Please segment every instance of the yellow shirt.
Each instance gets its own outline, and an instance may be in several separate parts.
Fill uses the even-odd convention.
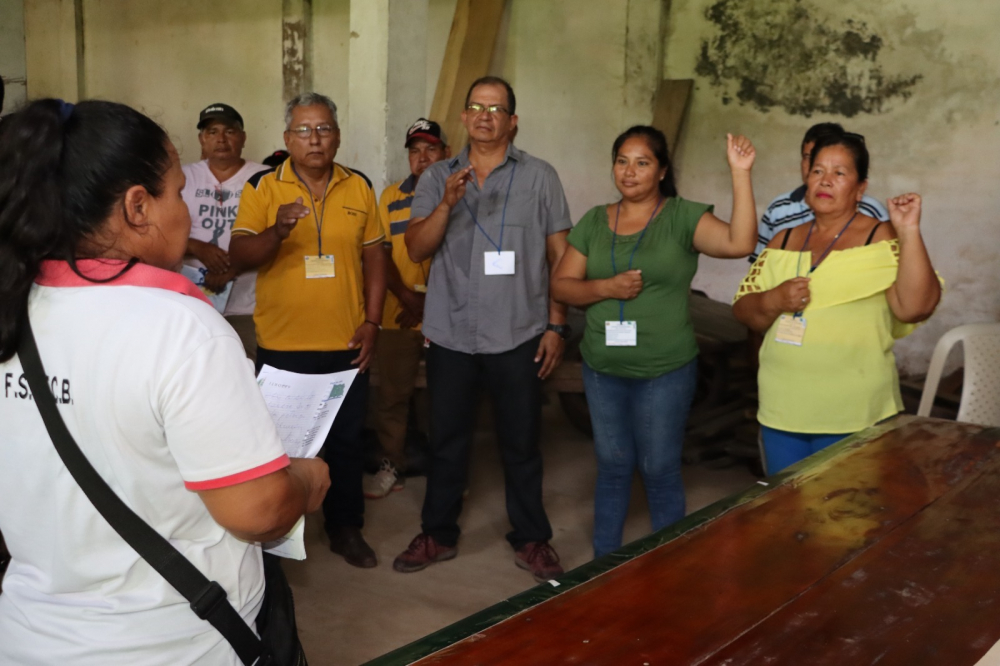
[[[416,184],[413,175],[386,188],[381,195],[379,202],[379,211],[384,227],[383,231],[387,239],[391,240],[392,259],[399,272],[406,287],[412,290],[426,289],[431,260],[428,259],[421,263],[416,263],[410,260],[404,241],[404,235],[411,216],[410,212]],[[384,329],[396,329],[401,328],[395,319],[403,310],[397,297],[387,290],[382,324]]]
[[[258,344],[267,349],[282,351],[346,351],[348,342],[365,319],[365,300],[363,288],[362,248],[381,243],[384,237],[373,190],[366,178],[336,164],[324,199],[316,199],[294,171],[288,159],[275,170],[256,175],[245,186],[232,234],[259,234],[274,225],[278,207],[301,198],[307,206],[311,204],[315,214],[301,219],[282,243],[274,260],[260,267],[256,283],[257,299],[254,314]],[[306,278],[306,256],[318,257],[320,248],[319,215],[322,219],[322,253],[334,257],[334,277]]]
[[[807,324],[801,347],[776,341],[777,320],[766,333],[760,352],[758,421],[763,425],[780,430],[803,433],[853,433],[903,410],[893,346],[895,340],[909,334],[917,327],[894,318],[885,295],[896,279],[898,264],[898,241],[892,240],[830,253],[810,277],[810,301],[802,314]],[[746,294],[768,290],[797,275],[807,275],[812,259],[811,254],[771,248],[763,251],[740,286],[734,302]]]

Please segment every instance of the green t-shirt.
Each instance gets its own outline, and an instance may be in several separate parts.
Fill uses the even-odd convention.
[[[651,222],[634,256],[632,268],[642,270],[643,289],[635,299],[624,302],[624,320],[637,323],[637,345],[632,347],[608,347],[605,343],[605,321],[619,321],[619,301],[611,298],[588,306],[581,352],[588,365],[596,371],[617,376],[641,379],[653,378],[682,367],[697,356],[698,351],[688,306],[690,285],[697,269],[698,253],[693,247],[694,232],[702,213],[713,211],[713,206],[673,197],[668,200],[661,211]],[[611,249],[614,234],[609,227],[606,206],[598,206],[587,212],[569,234],[568,243],[587,257],[586,279],[605,279],[613,276]],[[626,270],[640,233],[625,236],[619,235],[615,244],[615,260],[618,272]]]

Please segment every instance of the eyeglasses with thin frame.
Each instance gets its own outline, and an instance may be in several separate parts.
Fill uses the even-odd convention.
[[[336,129],[333,125],[320,125],[314,128],[304,125],[287,129],[298,138],[305,140],[309,139],[312,135],[314,131],[321,137],[324,138],[332,136]]]
[[[466,107],[466,111],[473,114],[480,114],[484,112],[494,115],[500,113],[505,113],[509,114],[509,111],[504,107],[497,104],[490,105],[489,106],[474,102],[470,102]]]

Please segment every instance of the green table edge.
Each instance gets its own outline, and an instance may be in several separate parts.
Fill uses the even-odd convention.
[[[509,598],[406,645],[367,662],[362,666],[404,666],[424,658],[489,628],[541,603],[566,592],[671,541],[725,513],[730,510],[753,500],[766,492],[852,448],[881,436],[915,417],[900,415],[854,434],[824,449],[775,475],[760,480],[749,488],[704,507],[672,525],[630,543],[612,553],[579,566],[557,578],[558,586],[544,583]]]

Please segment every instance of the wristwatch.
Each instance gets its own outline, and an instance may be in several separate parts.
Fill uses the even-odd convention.
[[[573,331],[568,324],[557,324],[549,323],[546,327],[546,331],[551,331],[556,333],[564,340],[568,339]]]

